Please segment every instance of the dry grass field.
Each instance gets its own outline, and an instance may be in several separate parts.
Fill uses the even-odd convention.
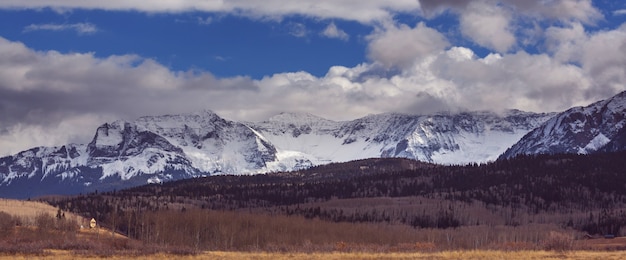
[[[126,255],[112,256],[108,256],[107,259],[178,259],[182,260],[213,259],[223,260],[234,259],[277,260],[284,259],[313,259],[315,260],[350,259],[439,259],[443,260],[448,259],[529,259],[599,259],[605,260],[620,259],[626,259],[626,251],[576,251],[564,252],[542,251],[492,251],[478,250],[476,251],[447,251],[427,253],[365,253],[353,252],[307,253],[279,253],[257,252],[207,252],[191,256],[182,256],[162,254],[139,256],[130,256]],[[102,256],[76,255],[66,251],[55,250],[53,251],[47,251],[45,256],[0,256],[0,259],[102,259]]]
[[[483,259],[626,259],[626,238],[604,239],[572,240],[572,236],[566,236],[569,249],[549,251],[539,250],[527,250],[528,248],[541,249],[522,243],[522,247],[512,247],[502,246],[510,244],[508,237],[494,246],[492,250],[457,250],[437,246],[432,242],[400,244],[394,247],[380,247],[355,244],[345,244],[341,241],[342,247],[320,247],[321,251],[311,247],[293,248],[287,247],[279,252],[249,251],[238,252],[234,251],[173,251],[145,248],[146,244],[103,229],[79,229],[73,232],[55,231],[41,234],[54,237],[50,240],[62,243],[55,243],[44,239],[50,246],[36,244],[40,241],[31,237],[38,229],[31,226],[23,226],[15,229],[5,242],[10,244],[18,234],[20,239],[31,243],[24,246],[38,246],[44,250],[19,250],[15,253],[0,250],[0,259],[150,259],[255,259],[259,260],[292,259]],[[34,219],[43,213],[53,216],[58,213],[58,209],[40,202],[0,199],[0,210],[25,219]],[[317,223],[316,221],[302,220],[297,225],[309,225]],[[81,217],[65,212],[67,218],[82,219]],[[559,238],[565,237],[563,233],[552,232]],[[434,237],[439,230],[431,230],[429,234]],[[229,215],[231,221],[242,214]]]
[[[43,202],[6,199],[0,198],[0,212],[5,212],[13,216],[18,217],[27,222],[32,221],[39,215],[43,213],[55,217],[59,209]],[[108,229],[99,226],[97,229],[92,229],[88,228],[89,224],[89,220],[70,212],[63,212],[66,219],[74,220],[82,227],[79,231],[78,236],[88,236],[107,235],[112,235],[117,238],[127,238],[119,233],[113,233]],[[24,223],[28,225],[33,223]]]
[[[574,248],[578,249],[597,250],[602,251],[602,250],[606,251],[626,250],[626,237],[618,237],[613,239],[605,239],[601,238],[597,239],[581,240],[575,241]]]
[[[46,213],[53,216],[57,214],[58,209],[48,204],[43,203],[35,201],[14,200],[10,199],[0,199],[0,210],[10,214],[14,216],[23,217],[29,218],[34,217],[41,213]]]
[[[15,200],[9,199],[0,199],[0,212],[5,212],[13,216],[19,217],[25,220],[33,219],[39,215],[43,213],[47,214],[51,216],[56,216],[59,209],[48,204],[36,201]],[[81,217],[72,213],[68,212],[64,212],[66,218],[76,220],[79,224],[87,226],[87,220]]]
[[[601,252],[579,251],[564,253],[541,251],[441,251],[443,252],[423,253],[324,253],[302,254],[292,254],[284,253],[280,254],[272,253],[254,253],[212,252],[197,256],[197,259],[298,259],[378,259],[626,259],[626,252]]]

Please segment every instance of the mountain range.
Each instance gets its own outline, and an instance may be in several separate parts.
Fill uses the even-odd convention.
[[[534,113],[511,110],[500,114],[488,112],[441,113],[430,115],[413,115],[392,113],[366,116],[352,121],[332,121],[309,114],[283,113],[261,122],[242,122],[225,119],[208,110],[187,114],[140,117],[132,122],[120,121],[105,123],[96,129],[93,139],[88,144],[69,144],[57,147],[37,147],[0,159],[0,197],[23,198],[49,194],[72,194],[125,188],[144,184],[219,174],[252,174],[303,169],[316,165],[368,158],[400,157],[441,164],[481,163],[523,154],[544,153],[587,153],[608,150],[620,150],[624,148],[624,122],[626,114],[626,96],[625,91],[610,99],[584,107],[573,108],[562,113]]]

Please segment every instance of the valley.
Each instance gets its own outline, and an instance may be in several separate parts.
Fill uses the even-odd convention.
[[[276,245],[297,249],[305,243],[319,251],[336,242],[364,245],[392,246],[404,243],[432,243],[435,248],[444,250],[500,248],[510,246],[517,249],[548,249],[545,241],[557,240],[557,247],[568,250],[587,238],[600,238],[606,235],[621,236],[626,226],[626,195],[622,186],[626,181],[621,169],[626,168],[623,152],[592,155],[552,155],[520,157],[493,163],[462,166],[444,166],[403,159],[372,159],[326,165],[299,171],[246,176],[212,176],[144,186],[111,192],[44,199],[49,203],[67,211],[94,217],[114,227],[121,233],[140,240],[179,245],[194,244],[205,250],[271,250]]]
[[[192,114],[142,117],[133,122],[116,121],[99,126],[91,143],[52,147],[38,147],[0,159],[0,194],[5,197],[24,198],[21,208],[40,202],[52,205],[24,215],[12,207],[0,209],[5,235],[0,244],[4,251],[28,255],[83,254],[87,257],[130,255],[137,257],[162,254],[182,258],[218,252],[266,252],[282,258],[284,254],[319,253],[326,257],[353,257],[344,254],[363,253],[366,258],[381,252],[392,258],[448,257],[446,252],[475,250],[514,253],[530,251],[574,258],[588,250],[594,252],[626,249],[623,237],[626,233],[626,167],[623,131],[626,95],[622,93],[610,99],[556,114],[536,114],[510,110],[504,115],[482,112],[422,116],[395,114],[374,115],[351,121],[335,122],[307,114],[282,114],[258,123],[229,121],[209,111]],[[99,241],[100,233],[84,233],[79,223],[92,218],[96,219],[108,240]],[[45,230],[45,236],[36,237],[35,232]],[[51,239],[60,236],[63,242]],[[84,245],[79,238],[88,239]]]
[[[623,190],[624,152],[587,155],[548,155],[519,157],[491,163],[462,166],[445,166],[398,158],[360,160],[313,167],[305,170],[257,175],[228,175],[203,177],[160,184],[151,184],[129,189],[70,196],[48,196],[37,199],[55,207],[26,201],[4,201],[9,207],[2,210],[17,215],[20,208],[48,208],[46,219],[35,213],[34,221],[24,221],[27,215],[21,215],[23,226],[11,231],[13,236],[4,236],[0,244],[5,252],[54,258],[73,257],[114,257],[191,259],[220,256],[224,259],[278,257],[331,258],[438,259],[501,257],[520,259],[531,256],[539,258],[582,259],[593,256],[619,260],[626,245],[623,237],[626,224],[626,195]],[[62,225],[66,221],[52,217],[60,212],[68,219],[97,219],[102,229],[97,231]],[[47,235],[34,238],[30,232],[40,230],[40,223],[56,223],[44,230]],[[605,239],[608,234],[617,238]]]

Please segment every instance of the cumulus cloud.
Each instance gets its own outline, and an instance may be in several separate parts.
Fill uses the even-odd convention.
[[[331,22],[321,33],[321,35],[330,38],[334,38],[346,41],[349,39],[349,35],[344,31],[337,27],[334,22]]]
[[[23,30],[23,32],[44,31],[67,31],[69,30],[74,31],[79,34],[92,34],[97,32],[98,28],[94,24],[88,23],[75,23],[73,24],[33,24],[26,26]]]
[[[587,94],[592,97],[602,96],[619,91],[624,90],[626,83],[626,22],[621,27],[611,31],[604,31],[596,33],[590,35],[588,40],[579,42],[582,52],[580,60],[582,67],[594,80],[599,87]]]
[[[515,45],[516,39],[510,25],[512,14],[508,11],[501,7],[496,5],[492,5],[481,1],[477,1],[469,4],[466,11],[462,12],[460,18],[461,32],[472,40],[480,45],[503,53],[506,52]]]
[[[444,79],[453,83],[455,87],[455,92],[460,94],[458,99],[455,103],[462,107],[469,107],[482,110],[520,108],[524,110],[535,111],[558,111],[563,110],[580,101],[584,102],[588,101],[583,95],[586,90],[592,87],[592,83],[581,68],[571,65],[559,63],[544,54],[532,55],[522,51],[512,54],[502,56],[498,55],[464,60],[453,59],[454,53],[465,48],[459,48],[448,51],[448,55],[443,55],[433,62],[433,70],[437,73],[435,78]]]
[[[531,1],[532,4],[525,4],[529,6],[526,10],[532,14],[534,12],[550,19],[559,20],[563,22],[580,22],[586,24],[593,24],[604,17],[599,10],[594,7],[591,0],[557,0],[549,2],[541,1]],[[519,6],[524,6],[522,4],[523,0],[510,0],[515,2]]]
[[[624,89],[624,82],[626,82],[626,23],[614,30],[588,33],[581,24],[574,24],[568,28],[552,27],[547,29],[546,36],[546,47],[553,56],[555,60],[577,64],[581,67],[588,76],[594,80],[596,87],[587,93],[588,97],[599,98]]]
[[[405,68],[427,57],[442,51],[449,45],[448,41],[442,34],[435,30],[426,26],[424,23],[418,23],[414,28],[404,25],[391,25],[374,33],[368,37],[369,43],[368,52],[368,56],[373,60],[380,63],[389,68]]]
[[[533,38],[538,32],[537,23],[560,24],[580,23],[592,25],[603,18],[601,12],[594,7],[591,0],[556,0],[552,1],[532,0],[420,0],[423,13],[428,17],[434,17],[448,11],[458,14],[461,33],[466,37],[479,45],[502,53],[513,50],[516,45],[523,44],[531,44],[528,39],[518,39],[525,36]],[[529,21],[535,22],[524,26]]]
[[[602,18],[601,12],[594,7],[591,0],[554,0],[550,1],[540,0],[420,0],[422,10],[428,14],[433,15],[437,15],[446,10],[452,10],[456,12],[465,12],[469,5],[476,3],[483,5],[498,6],[505,9],[514,10],[520,15],[537,19],[548,19],[564,21],[576,21],[588,24],[591,24]]]
[[[578,23],[574,23],[567,27],[550,27],[546,29],[545,36],[545,44],[547,51],[553,55],[558,60],[564,62],[580,62],[582,52],[581,47],[581,43],[587,41],[588,37],[582,24]]]

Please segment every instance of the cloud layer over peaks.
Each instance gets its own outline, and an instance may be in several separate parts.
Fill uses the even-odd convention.
[[[425,114],[443,111],[517,109],[540,112],[560,111],[576,105],[586,105],[626,89],[626,23],[599,29],[595,27],[606,19],[602,14],[620,15],[623,9],[599,11],[590,0],[455,0],[333,1],[329,0],[281,1],[276,0],[206,1],[159,0],[150,1],[5,0],[0,2],[0,8],[7,10],[50,8],[60,11],[103,9],[104,17],[111,9],[117,12],[138,11],[142,13],[192,13],[185,19],[198,20],[203,33],[221,24],[218,14],[245,17],[246,21],[218,31],[231,34],[237,26],[278,21],[288,29],[288,38],[271,38],[306,45],[321,44],[325,47],[333,44],[361,48],[363,59],[349,65],[333,64],[318,74],[295,69],[252,78],[247,76],[217,77],[210,69],[193,66],[183,69],[175,69],[156,58],[131,52],[104,55],[96,51],[61,51],[46,47],[45,42],[29,45],[16,38],[0,34],[0,155],[15,153],[34,146],[62,144],[68,142],[88,142],[99,124],[116,119],[132,120],[140,116],[181,113],[210,109],[227,118],[254,121],[262,120],[280,112],[307,112],[335,120],[347,120],[371,114],[390,112]],[[51,33],[66,30],[90,36],[71,34],[78,38],[97,37],[101,31],[115,35],[114,28],[86,19],[84,23],[52,21],[30,22],[20,27],[18,34],[26,38],[35,36],[43,30]],[[254,50],[258,43],[253,41],[229,53],[197,53],[226,66],[241,56],[234,56],[244,51]],[[320,59],[343,54],[319,48],[314,58]],[[221,36],[217,34],[205,42],[172,41],[179,44],[202,45]],[[355,33],[354,24],[369,28]],[[250,59],[259,58],[252,52],[246,52]]]

